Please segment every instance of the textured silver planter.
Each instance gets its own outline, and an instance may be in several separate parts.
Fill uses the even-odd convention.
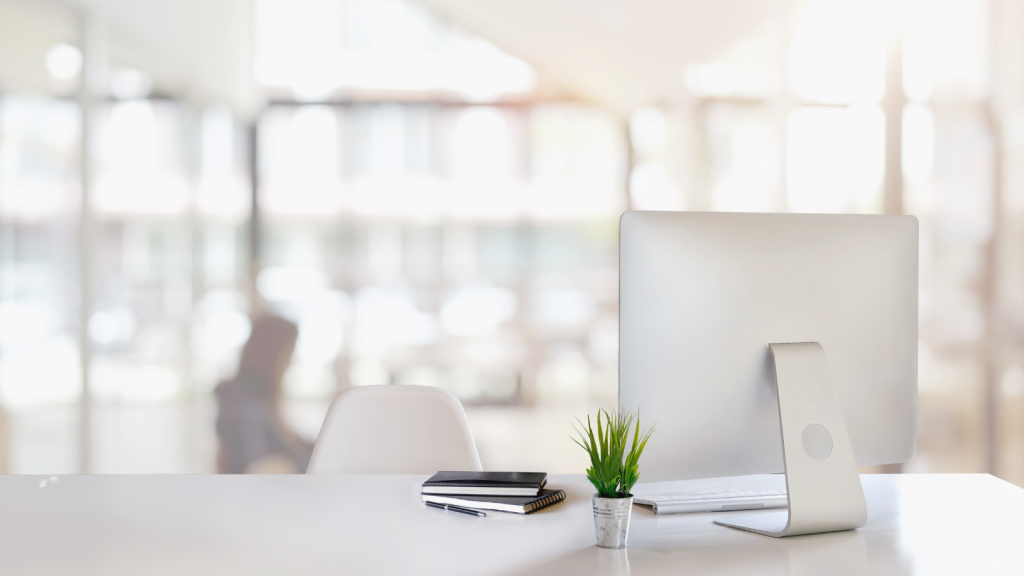
[[[621,498],[602,498],[595,493],[593,499],[593,507],[597,546],[603,548],[621,549],[626,547],[633,497]]]

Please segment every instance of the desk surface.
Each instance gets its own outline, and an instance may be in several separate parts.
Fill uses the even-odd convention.
[[[551,476],[549,486],[567,489],[566,502],[530,516],[499,514],[478,518],[423,507],[417,494],[424,476],[63,476],[40,487],[42,476],[0,476],[0,572],[7,574],[249,574],[475,574],[539,575],[548,574],[638,575],[655,574],[874,574],[1024,574],[1024,490],[987,475],[863,475],[869,510],[869,523],[859,531],[778,539],[772,539],[711,524],[720,514],[655,516],[647,509],[635,505],[627,551],[596,549],[589,497],[593,491],[583,476]]]

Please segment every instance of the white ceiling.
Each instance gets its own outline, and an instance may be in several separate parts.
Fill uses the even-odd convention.
[[[158,87],[197,100],[226,102],[243,111],[251,111],[258,103],[258,92],[252,78],[252,0],[61,0],[77,10],[89,10],[102,15],[109,37],[107,49],[114,65],[137,67],[153,75]]]
[[[685,66],[713,57],[772,18],[789,17],[793,0],[418,0],[536,66],[544,80],[576,96],[595,100],[614,109],[625,111],[639,105],[657,103],[672,99],[682,89]]]
[[[638,105],[670,101],[682,91],[685,66],[715,56],[772,18],[789,15],[792,0],[418,0],[425,5],[532,64],[540,73],[544,93],[587,99],[624,112]],[[257,109],[260,95],[251,77],[253,0],[52,0],[47,3],[94,10],[105,15],[110,55],[116,64],[144,69],[154,76],[158,86],[190,98],[228,102],[244,113]],[[0,0],[24,4],[28,0]]]

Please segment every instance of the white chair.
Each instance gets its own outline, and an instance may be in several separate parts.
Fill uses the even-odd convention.
[[[315,445],[307,474],[356,473],[431,474],[442,470],[481,471],[482,467],[462,405],[454,395],[442,389],[423,386],[384,385],[352,388],[341,393],[331,403]]]

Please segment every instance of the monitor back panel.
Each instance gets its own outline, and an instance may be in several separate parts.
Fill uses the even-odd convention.
[[[918,223],[910,216],[626,212],[620,221],[620,334],[619,397],[621,408],[639,410],[643,426],[657,424],[641,462],[644,481],[783,472],[778,406],[769,343],[819,341],[826,352],[832,384],[842,408],[858,465],[905,462],[914,456],[916,441],[918,261]]]

